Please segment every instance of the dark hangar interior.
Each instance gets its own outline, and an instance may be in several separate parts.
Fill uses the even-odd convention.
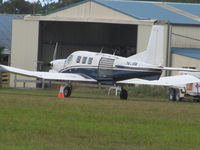
[[[39,39],[38,58],[38,62],[42,62],[39,66],[38,70],[47,70],[48,68],[47,64],[52,60],[54,51],[57,43],[58,43],[57,50],[56,59],[61,59],[65,58],[70,54],[75,51],[82,50],[98,52],[102,51],[102,52],[111,54],[115,53],[117,55],[126,57],[132,55],[136,53],[137,43],[137,25],[122,24],[102,23],[82,22],[78,22],[44,21],[40,21],[39,26]]]

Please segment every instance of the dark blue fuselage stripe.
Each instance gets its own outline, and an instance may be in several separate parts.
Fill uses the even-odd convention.
[[[134,78],[146,79],[150,80],[154,80],[159,79],[160,76],[162,72],[158,70],[155,73],[155,70],[138,71],[132,70],[117,70],[101,69],[100,73],[98,69],[99,68],[82,68],[78,67],[76,68],[70,68],[62,71],[62,73],[73,73],[84,74],[100,82],[103,81],[109,81],[113,82],[123,80]]]
[[[144,72],[149,72],[147,71],[152,72],[161,72],[161,70],[157,69],[146,68],[142,68],[136,67],[138,68],[124,67],[113,67],[112,70],[118,70],[125,71],[129,71],[133,72],[131,71]],[[85,69],[97,69],[98,71],[98,66],[85,65],[83,66],[78,66],[68,67],[61,70],[58,72],[66,72],[67,70],[74,69],[84,68]],[[108,69],[110,69],[109,67]]]

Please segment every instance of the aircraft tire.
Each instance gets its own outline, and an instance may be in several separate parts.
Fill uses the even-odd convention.
[[[123,100],[127,100],[128,96],[128,94],[127,90],[123,89],[122,89],[120,93],[120,99]]]
[[[72,91],[72,87],[68,86],[66,86],[63,91],[64,91],[64,97],[70,97]]]
[[[172,88],[170,88],[169,91],[169,100],[171,101],[175,101],[176,99],[176,89]]]
[[[175,100],[178,101],[182,101],[182,98],[180,97],[180,93],[179,89],[175,89]]]

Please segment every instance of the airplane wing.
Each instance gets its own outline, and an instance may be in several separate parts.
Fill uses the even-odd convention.
[[[190,75],[178,75],[174,76],[162,77],[158,80],[150,80],[152,81],[140,79],[134,78],[136,79],[131,79],[120,81],[116,82],[118,83],[123,84],[138,84],[149,85],[166,86],[170,86],[181,87],[186,84],[191,83],[196,83],[200,82],[200,79],[194,76]]]
[[[44,79],[50,80],[54,80],[71,81],[80,81],[91,82],[95,82],[97,81],[85,75],[70,73],[58,73],[46,72],[30,71],[26,70],[13,67],[2,65],[0,65],[0,71],[4,71],[9,72],[16,74],[32,77]]]

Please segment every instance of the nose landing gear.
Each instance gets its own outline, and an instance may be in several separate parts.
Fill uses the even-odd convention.
[[[64,93],[64,97],[70,97],[71,95],[72,90],[72,86],[66,85],[68,86],[65,86],[63,91]]]
[[[70,97],[71,95],[72,89],[72,85],[71,84],[63,85],[63,83],[60,87],[60,90],[58,96],[60,98]]]

